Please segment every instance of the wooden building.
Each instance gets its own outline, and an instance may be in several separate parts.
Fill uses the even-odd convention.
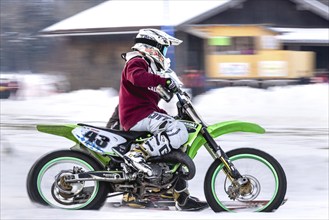
[[[118,1],[112,0],[99,5],[49,27],[41,31],[41,36],[54,37],[58,43],[58,47],[54,48],[53,62],[48,66],[53,70],[67,73],[73,89],[111,87],[118,89],[120,76],[124,62],[120,57],[121,53],[129,51],[133,43],[133,39],[140,28],[167,28],[174,31],[176,37],[183,40],[183,44],[175,48],[171,55],[176,72],[183,74],[193,70],[204,73],[210,81],[226,79],[297,79],[301,77],[310,77],[318,70],[329,71],[328,59],[329,55],[329,8],[325,1],[317,0],[230,0],[208,1],[191,1],[188,8],[185,1],[131,1],[128,8],[127,1]]]

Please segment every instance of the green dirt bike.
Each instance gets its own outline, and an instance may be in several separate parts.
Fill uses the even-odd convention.
[[[177,105],[178,113],[176,117],[185,124],[189,133],[188,141],[180,148],[160,157],[150,157],[147,162],[153,169],[153,176],[148,176],[125,164],[123,158],[112,150],[113,146],[123,154],[136,144],[140,144],[153,135],[147,132],[123,131],[83,124],[53,125],[37,125],[38,131],[65,137],[72,141],[76,144],[68,150],[62,150],[49,153],[36,161],[30,170],[27,180],[27,191],[31,201],[44,205],[66,209],[99,209],[109,196],[125,193],[131,193],[137,198],[142,199],[159,196],[172,189],[178,177],[190,180],[195,176],[196,169],[193,160],[201,147],[205,147],[214,160],[208,169],[204,181],[204,191],[207,202],[214,212],[226,211],[237,212],[243,211],[260,212],[270,212],[276,210],[285,200],[287,182],[284,170],[275,158],[261,150],[250,148],[240,148],[225,152],[214,139],[220,136],[234,132],[249,132],[261,134],[266,132],[261,126],[253,123],[238,121],[227,121],[207,126],[195,110],[187,93],[181,89],[181,83],[174,71],[165,73],[175,81],[179,88],[175,94],[178,99]],[[159,85],[156,90],[160,96],[168,102],[174,95]]]

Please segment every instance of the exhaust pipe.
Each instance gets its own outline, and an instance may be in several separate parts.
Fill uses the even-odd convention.
[[[174,150],[169,153],[162,156],[154,157],[149,158],[148,161],[151,162],[155,163],[156,162],[166,162],[177,163],[181,163],[187,167],[189,171],[188,174],[184,175],[182,175],[182,178],[186,180],[190,180],[195,176],[196,170],[195,165],[192,159],[185,153],[180,150]]]

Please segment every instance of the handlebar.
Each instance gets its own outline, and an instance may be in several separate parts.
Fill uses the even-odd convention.
[[[167,102],[170,102],[174,94],[173,92],[171,92],[167,89],[160,85],[159,84],[156,88],[156,91],[160,96],[163,99]],[[177,91],[175,93],[178,99],[181,103],[182,99],[181,95],[182,96],[184,96],[189,100],[191,99],[189,95],[179,87],[177,87]]]
[[[160,96],[160,97],[166,101],[167,102],[168,102],[172,99],[173,95],[174,94],[170,93],[171,92],[163,87],[164,86],[159,85],[156,87],[156,91]]]
[[[178,100],[181,105],[181,108],[183,108],[193,121],[205,125],[204,121],[203,121],[199,115],[195,110],[191,101],[191,99],[189,95],[184,91],[182,90],[181,86],[177,86],[177,90],[175,93],[176,97],[177,95]],[[167,89],[160,85],[159,84],[156,88],[156,91],[160,96],[163,99],[167,102],[171,101],[172,98],[174,94]]]

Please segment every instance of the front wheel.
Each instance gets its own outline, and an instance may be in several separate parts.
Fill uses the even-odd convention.
[[[238,170],[246,182],[241,184],[235,181],[231,181],[224,172],[224,164],[219,159],[214,161],[207,172],[204,184],[204,190],[207,201],[211,208],[216,212],[224,211],[237,212],[245,211],[252,212],[270,212],[277,209],[283,202],[286,192],[287,182],[285,173],[278,161],[270,155],[260,150],[249,148],[241,148],[227,152],[227,155],[231,161]]]
[[[69,183],[65,181],[69,176],[81,172],[101,170],[103,168],[95,160],[80,152],[66,150],[61,151],[55,151],[39,159],[31,168],[27,178],[27,190],[30,200],[41,205],[46,205],[58,208],[69,209],[99,209],[105,201],[107,197],[108,189],[106,183],[95,181],[82,181],[73,183]]]

